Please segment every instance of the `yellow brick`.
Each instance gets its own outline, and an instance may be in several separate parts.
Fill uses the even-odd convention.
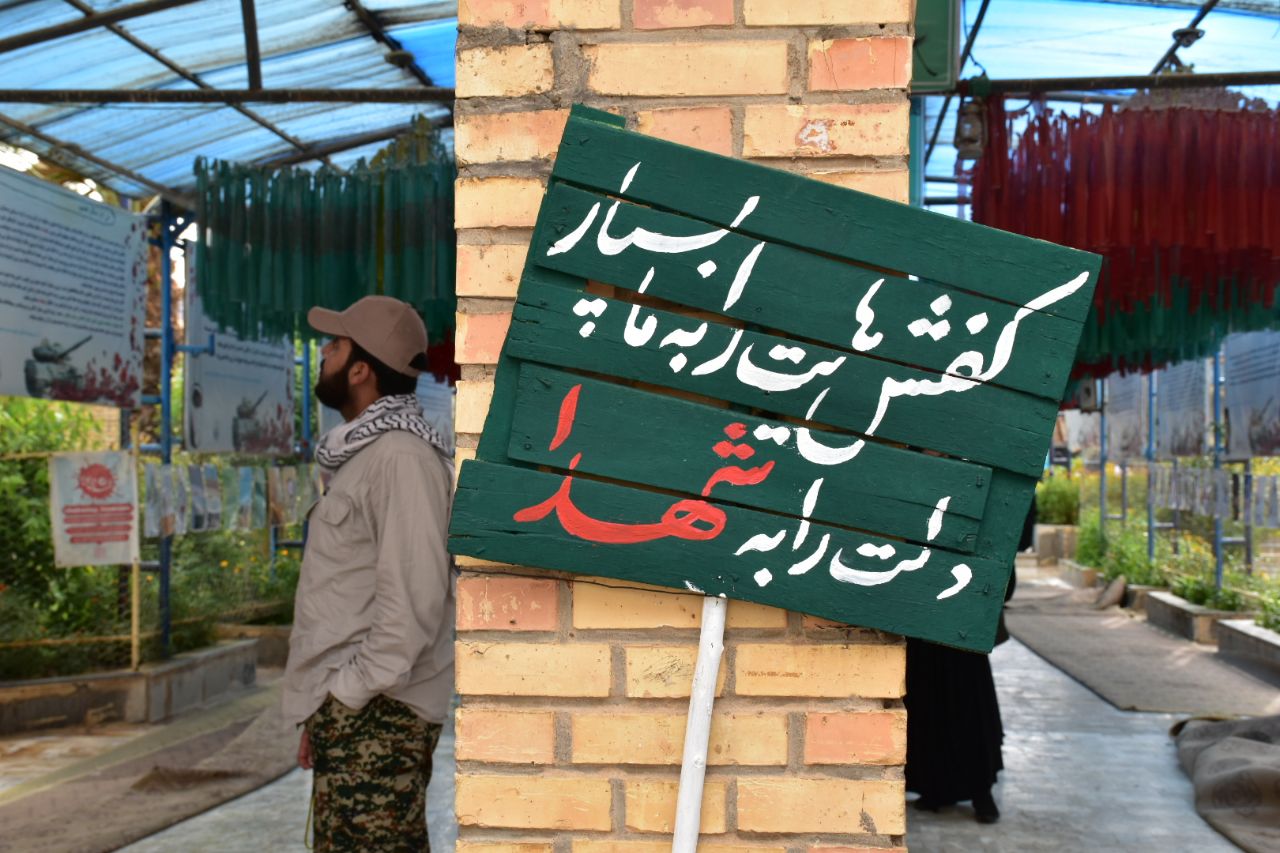
[[[738,695],[844,698],[848,697],[897,698],[905,693],[905,646],[872,644],[833,645],[742,644],[735,649],[735,690]]]
[[[458,17],[460,26],[485,27],[499,27],[517,29],[618,29],[621,24],[620,0],[460,0],[458,7]]]
[[[808,176],[824,182],[870,194],[901,203],[905,203],[909,200],[910,178],[909,172],[904,169],[894,171],[817,171],[807,172]]]
[[[633,698],[687,698],[690,694],[698,650],[696,645],[681,646],[628,646],[625,651],[626,669],[626,696]],[[722,663],[718,675],[716,696],[722,695],[728,667]]]
[[[675,765],[681,762],[686,722],[685,714],[656,714],[579,712],[572,716],[572,761],[581,764],[622,764]],[[788,722],[785,714],[742,713],[717,713],[713,715],[708,754],[708,765],[780,766],[786,764]]]
[[[658,779],[627,780],[625,787],[625,824],[628,829],[643,832],[671,833],[674,829],[677,796],[679,784],[678,780]],[[705,834],[720,834],[726,832],[726,807],[727,783],[719,780],[706,780],[704,787],[701,811],[700,833]]]
[[[459,229],[497,227],[533,227],[544,192],[543,182],[536,178],[490,177],[484,178],[459,179],[455,184],[455,227]]]
[[[517,764],[549,764],[555,761],[554,715],[551,711],[525,712],[464,708],[458,708],[456,715],[456,756],[457,760]]]
[[[457,297],[513,298],[516,294],[528,249],[527,244],[495,244],[491,245],[457,245]]]
[[[551,91],[554,83],[554,74],[551,44],[543,44],[484,47],[458,51],[456,59],[456,96],[460,98],[483,97],[515,97]]]
[[[647,96],[707,96],[784,94],[788,91],[787,43],[783,41],[691,41],[660,43],[616,43],[584,46],[584,52],[591,66],[587,82],[592,90],[601,94]]]
[[[507,842],[469,841],[461,839],[455,843],[455,853],[553,853],[553,845],[549,843],[535,842]]]
[[[738,830],[749,832],[864,834],[898,835],[905,833],[904,786],[903,781],[853,780],[834,778],[809,779],[789,777],[740,778],[737,787]]]
[[[572,846],[572,853],[671,853],[671,842],[574,839]],[[699,842],[697,849],[698,853],[786,853],[786,848],[782,846],[769,846],[756,843],[750,845],[730,844],[707,844]]]
[[[908,102],[903,98],[891,103],[800,105],[758,105],[745,107],[743,131],[743,157],[902,156],[908,155]]]
[[[619,589],[614,586],[604,587],[591,583],[575,583],[573,587],[574,605],[574,627],[581,629],[644,629],[661,627],[700,628],[703,596],[679,594],[659,589]],[[782,629],[786,628],[786,612],[780,609],[741,601],[731,601],[728,608],[726,623],[729,628],[751,628]]]
[[[610,693],[610,648],[604,644],[490,643],[459,641],[456,645],[456,684],[458,692],[465,695],[519,696],[605,697]]]
[[[476,448],[465,448],[460,447],[455,448],[454,457],[455,468],[454,475],[454,487],[457,488],[457,480],[460,474],[463,463],[468,460],[474,460],[476,456]]]
[[[796,0],[743,0],[743,12],[745,23],[749,26],[851,25],[872,24],[908,23],[912,20],[914,0]]]
[[[461,773],[456,778],[456,814],[460,825],[500,828],[577,830],[609,830],[611,826],[611,783],[608,778],[593,776],[572,777],[476,775]]]
[[[455,121],[455,148],[458,164],[463,165],[478,163],[532,161],[553,159],[568,117],[568,110],[548,110],[544,111],[459,115]]]
[[[490,407],[494,388],[493,381],[459,380],[457,384],[455,407],[455,428],[458,433],[469,433],[478,434],[482,432],[485,418]]]

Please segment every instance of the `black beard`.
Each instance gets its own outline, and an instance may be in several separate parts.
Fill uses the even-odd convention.
[[[314,389],[316,397],[321,404],[332,409],[341,411],[348,401],[350,394],[348,375],[348,370],[350,366],[350,357],[346,364],[329,376],[324,376],[324,362],[321,363],[321,374],[317,381]]]

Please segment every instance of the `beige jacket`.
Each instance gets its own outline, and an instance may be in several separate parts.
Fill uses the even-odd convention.
[[[396,430],[377,439],[340,467],[309,516],[309,531],[296,598],[289,656],[283,686],[282,710],[286,724],[300,724],[319,708],[328,694],[357,710],[381,693],[406,704],[428,722],[442,722],[449,711],[453,693],[454,594],[451,564],[446,549],[451,486],[446,459],[421,438]]]

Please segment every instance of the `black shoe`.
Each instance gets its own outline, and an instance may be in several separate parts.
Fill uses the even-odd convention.
[[[977,822],[984,824],[993,824],[998,822],[1000,815],[999,810],[990,792],[989,791],[973,798],[972,802]]]

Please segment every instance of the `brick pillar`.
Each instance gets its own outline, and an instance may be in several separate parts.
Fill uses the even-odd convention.
[[[580,102],[624,115],[630,127],[649,134],[790,170],[898,200],[907,199],[908,82],[911,62],[912,0],[461,0],[457,66],[458,360],[463,364],[456,417],[460,460],[472,457],[491,397],[493,375],[541,195],[570,104]],[[669,850],[685,718],[697,644],[701,599],[652,588],[464,560],[459,592],[457,786],[460,851],[495,853],[658,853]],[[848,853],[904,847],[904,647],[898,638],[743,602],[731,602],[703,808],[703,850]]]

